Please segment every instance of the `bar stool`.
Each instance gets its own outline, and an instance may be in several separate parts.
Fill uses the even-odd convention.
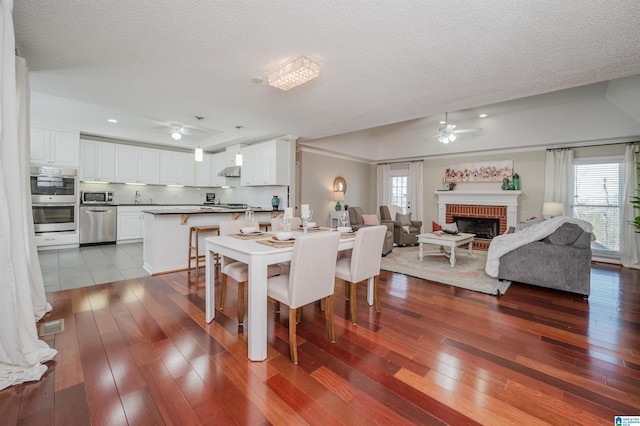
[[[188,268],[189,274],[193,268],[192,265],[192,260],[195,260],[195,275],[199,276],[198,270],[200,266],[206,262],[206,255],[201,255],[199,251],[199,234],[202,233],[215,232],[219,234],[219,226],[190,226],[189,241]],[[215,266],[219,266],[219,262],[220,258],[218,253],[214,253]]]
[[[259,222],[259,228],[264,228],[265,233],[266,232],[268,231],[270,226],[271,226],[271,222]]]

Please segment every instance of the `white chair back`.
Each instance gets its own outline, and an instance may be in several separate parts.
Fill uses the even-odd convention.
[[[223,221],[219,223],[219,232],[220,236],[224,236],[232,234],[236,234],[240,232],[241,228],[248,226],[251,226],[248,221],[237,219],[239,220]],[[222,258],[222,267],[223,267],[237,260],[224,256]]]
[[[294,244],[289,279],[289,307],[294,309],[334,294],[336,261],[340,236],[339,232],[319,232],[317,233],[297,236]]]
[[[380,274],[381,257],[382,249],[386,233],[388,228],[382,224],[378,226],[368,226],[361,228],[357,231],[351,258],[350,269],[351,281],[355,283]]]
[[[280,222],[280,217],[276,217],[271,219],[271,229],[273,232],[282,231],[283,229],[282,225]],[[292,217],[291,220],[291,228],[292,230],[297,229],[302,225],[302,221],[300,217]]]

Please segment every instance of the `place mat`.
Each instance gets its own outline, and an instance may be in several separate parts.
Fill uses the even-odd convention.
[[[290,247],[294,245],[295,240],[286,241],[282,242],[276,242],[270,239],[262,239],[255,242],[277,248],[281,248]]]
[[[354,230],[353,232],[343,233],[341,233],[340,238],[343,239],[352,238],[356,236],[356,232]]]
[[[309,228],[308,227],[307,232],[316,232],[327,231],[331,230],[330,228],[316,227],[314,228]],[[302,227],[298,227],[300,228],[294,229],[291,231],[300,232],[304,232],[304,231]]]
[[[247,240],[260,239],[267,238],[272,236],[274,235],[270,233],[260,232],[262,233],[243,234],[229,234],[228,236],[239,239],[243,240]]]

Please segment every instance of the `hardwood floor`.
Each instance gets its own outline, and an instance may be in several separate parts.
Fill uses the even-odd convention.
[[[59,352],[41,381],[18,385],[0,392],[0,424],[30,425],[285,424],[448,424],[457,425],[612,424],[615,415],[640,415],[640,271],[596,264],[592,268],[592,294],[588,301],[572,294],[515,284],[499,298],[383,271],[380,282],[382,312],[378,315],[366,305],[364,287],[358,290],[358,326],[352,326],[341,286],[336,289],[335,310],[336,344],[328,342],[323,313],[316,305],[304,308],[302,323],[298,327],[299,363],[296,367],[289,360],[286,308],[278,315],[269,310],[269,360],[255,363],[247,360],[246,335],[238,330],[233,289],[228,290],[224,313],[219,311],[213,324],[204,322],[204,280],[183,272],[51,293],[47,296],[54,309],[45,320],[65,318],[65,331],[42,338]]]

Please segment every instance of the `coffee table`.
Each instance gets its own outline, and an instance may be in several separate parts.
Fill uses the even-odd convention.
[[[422,261],[424,257],[423,244],[429,244],[441,246],[439,253],[429,253],[426,255],[443,255],[450,259],[450,264],[452,268],[455,267],[456,261],[455,248],[463,245],[468,244],[468,256],[472,257],[473,250],[472,247],[475,234],[459,233],[454,235],[445,233],[424,233],[417,236],[419,244],[419,253],[418,258]],[[450,252],[445,251],[445,247],[450,247]]]

